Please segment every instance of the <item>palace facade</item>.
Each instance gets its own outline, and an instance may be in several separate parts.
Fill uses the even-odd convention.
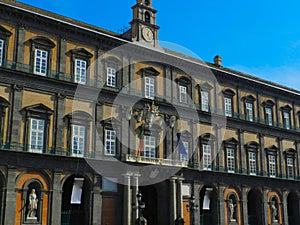
[[[151,0],[137,0],[133,8],[133,17],[130,29],[121,35],[15,1],[1,0],[0,5],[0,210],[0,224],[9,225],[39,224],[44,225],[132,225],[140,215],[141,209],[148,225],[167,225],[178,224],[178,218],[182,217],[187,225],[298,225],[300,220],[299,204],[300,198],[300,92],[265,80],[223,67],[221,56],[216,56],[213,63],[207,63],[161,47],[157,41],[159,28],[156,24],[157,11],[153,8]],[[137,198],[138,193],[142,194],[141,199]]]

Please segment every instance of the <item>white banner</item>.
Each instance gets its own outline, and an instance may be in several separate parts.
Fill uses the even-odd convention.
[[[81,204],[82,187],[83,187],[84,178],[74,178],[74,182],[72,191],[71,200],[71,204]]]

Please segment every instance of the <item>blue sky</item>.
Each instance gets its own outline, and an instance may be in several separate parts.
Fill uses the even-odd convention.
[[[157,24],[160,28],[159,33],[159,40],[174,43],[188,49],[204,61],[212,62],[215,55],[222,55],[224,66],[234,69],[299,90],[300,90],[300,23],[299,14],[300,2],[296,0],[281,1],[277,0],[254,0],[250,1],[232,0],[192,0],[188,1],[176,0],[171,1],[165,0],[153,0],[154,8],[158,10],[157,17]],[[111,31],[118,32],[124,27],[128,27],[132,17],[131,7],[135,4],[136,0],[91,0],[87,1],[71,0],[20,0],[22,2],[97,26]]]

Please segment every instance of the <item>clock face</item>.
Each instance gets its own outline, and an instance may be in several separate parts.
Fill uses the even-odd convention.
[[[150,28],[146,27],[145,28],[144,27],[142,31],[143,37],[144,39],[149,42],[152,41],[154,36],[153,32]]]

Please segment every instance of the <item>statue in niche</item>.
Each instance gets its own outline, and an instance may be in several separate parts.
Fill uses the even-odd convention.
[[[273,222],[277,222],[278,220],[277,221],[278,210],[276,206],[276,202],[275,201],[271,201],[271,214],[272,220]]]
[[[28,202],[28,206],[27,219],[37,219],[36,214],[37,213],[38,199],[36,194],[35,189],[32,189],[30,194],[29,195]]]
[[[234,215],[236,204],[234,204],[232,199],[229,199],[228,202],[229,216],[229,221],[237,221],[234,219]]]

